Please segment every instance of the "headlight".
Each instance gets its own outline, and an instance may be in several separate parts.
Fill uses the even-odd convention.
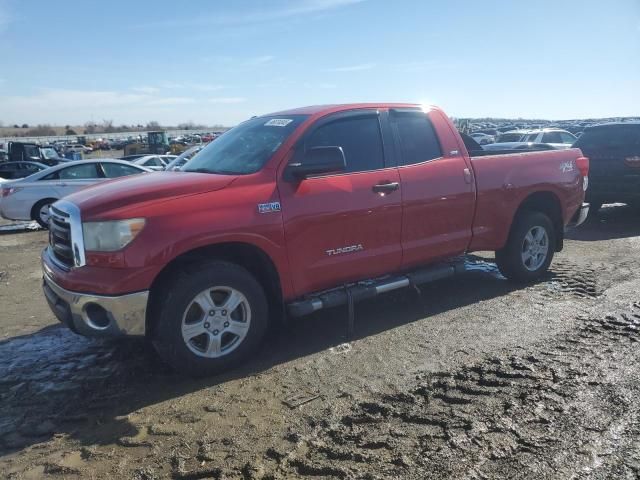
[[[142,230],[145,225],[145,219],[140,218],[116,221],[94,222],[83,223],[83,231],[85,250],[90,251],[102,251],[107,252],[120,250],[130,243]]]

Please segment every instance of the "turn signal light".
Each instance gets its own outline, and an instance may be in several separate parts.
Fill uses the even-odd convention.
[[[635,168],[640,168],[640,156],[634,156],[630,157],[626,157],[625,160],[625,164],[630,167]]]
[[[0,190],[0,197],[7,197],[21,190],[21,188],[17,187],[5,187],[1,189]]]
[[[578,169],[583,177],[587,177],[589,172],[589,160],[587,157],[581,156],[576,159],[576,165]]]

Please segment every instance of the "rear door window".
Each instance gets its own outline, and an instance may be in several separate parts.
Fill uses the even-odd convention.
[[[80,164],[61,169],[58,173],[58,178],[62,180],[75,180],[90,179],[99,178],[100,176],[98,173],[95,163],[91,163],[87,164]]]
[[[543,135],[542,139],[542,143],[563,143],[560,134],[560,132],[545,132]]]
[[[560,136],[562,140],[562,143],[569,144],[573,144],[576,140],[576,138],[569,134],[564,132],[560,132]]]
[[[379,122],[377,114],[365,114],[360,116],[341,118],[321,126],[312,133],[305,143],[306,149],[321,146],[339,146],[343,149],[346,160],[347,172],[357,172],[381,169],[385,167],[382,139]]]
[[[393,123],[397,142],[400,152],[399,165],[410,165],[420,163],[442,157],[442,152],[439,141],[432,124],[427,115],[423,112],[418,111],[414,112],[398,112],[392,111],[390,117]]]
[[[101,165],[106,177],[109,178],[115,178],[142,173],[142,171],[132,166],[120,164],[112,163],[102,163]]]

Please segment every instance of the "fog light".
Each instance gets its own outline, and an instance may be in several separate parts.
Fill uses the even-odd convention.
[[[95,303],[88,303],[85,307],[85,313],[86,313],[89,325],[93,328],[102,330],[107,328],[110,323],[110,319],[107,311],[101,306]]]

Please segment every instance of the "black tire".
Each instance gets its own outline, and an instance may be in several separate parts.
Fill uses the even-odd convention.
[[[40,211],[44,205],[49,205],[49,206],[57,201],[57,199],[51,198],[41,200],[35,204],[32,208],[31,215],[32,219],[36,221],[42,228],[48,229],[49,225],[48,224],[48,219],[45,221],[40,215]]]
[[[518,282],[531,282],[536,280],[546,273],[553,259],[556,242],[556,233],[553,223],[548,216],[540,212],[530,211],[524,211],[514,221],[506,246],[502,249],[496,252],[496,262],[501,273],[510,280]],[[526,235],[535,227],[543,228],[546,233],[548,249],[544,261],[534,270],[529,269],[523,260],[522,255]]]
[[[235,264],[222,261],[212,261],[193,267],[186,268],[163,287],[157,297],[159,303],[151,310],[157,314],[154,321],[152,342],[160,357],[175,370],[186,375],[196,377],[208,376],[235,368],[257,350],[266,332],[268,325],[268,305],[264,290],[255,278],[245,269]],[[183,318],[195,297],[204,290],[217,286],[229,287],[242,293],[249,304],[250,316],[249,328],[244,338],[235,349],[216,358],[200,356],[192,351],[183,338],[182,330]],[[220,333],[220,343],[224,334]],[[205,333],[206,338],[211,338]]]

